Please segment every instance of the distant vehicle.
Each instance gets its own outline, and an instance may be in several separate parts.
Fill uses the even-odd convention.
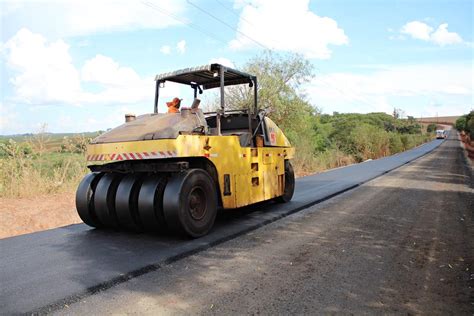
[[[445,139],[447,136],[447,131],[443,130],[437,130],[436,133],[436,138],[439,139]]]

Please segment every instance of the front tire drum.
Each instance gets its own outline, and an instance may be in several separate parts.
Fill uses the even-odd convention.
[[[176,231],[184,233],[191,237],[196,238],[207,234],[211,229],[214,224],[217,212],[217,191],[212,179],[206,171],[199,169],[191,169],[189,171],[177,174],[170,178],[164,192],[163,208],[166,221],[169,226]]]
[[[163,232],[167,230],[167,226],[165,220],[163,212],[163,196],[166,183],[166,177],[163,175],[152,174],[145,178],[140,189],[138,200],[138,213],[144,228],[146,231],[155,232]]]

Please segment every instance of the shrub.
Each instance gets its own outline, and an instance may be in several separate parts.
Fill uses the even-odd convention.
[[[390,145],[389,146],[391,155],[392,154],[393,154],[401,152],[404,150],[404,146],[401,140],[401,136],[399,134],[395,133],[390,133],[389,136]]]
[[[12,140],[7,143],[0,145],[0,151],[3,155],[0,159],[0,197],[26,197],[50,193],[72,190],[76,188],[80,180],[87,171],[83,155],[77,154],[51,153],[42,153],[41,155],[35,152],[31,152],[31,148],[22,144],[18,144]]]
[[[471,138],[474,138],[474,111],[469,112],[471,113],[462,116],[457,119],[455,123],[455,128],[459,131],[464,131],[468,134],[469,134]]]
[[[430,133],[434,133],[437,129],[437,124],[432,123],[428,125],[427,128],[427,132]]]
[[[363,161],[369,159],[375,159],[390,154],[390,148],[389,150],[390,142],[389,137],[387,132],[380,128],[372,125],[362,124],[352,130],[349,137],[349,141],[353,147],[352,151],[356,160],[359,161]]]

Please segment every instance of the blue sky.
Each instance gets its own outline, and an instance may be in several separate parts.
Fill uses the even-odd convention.
[[[473,108],[474,79],[473,64],[473,0],[428,0],[384,1],[302,0],[282,1],[260,0],[154,0],[132,1],[0,1],[1,36],[0,43],[0,98],[0,134],[35,132],[45,123],[50,132],[79,132],[110,128],[122,123],[125,113],[141,114],[153,111],[153,76],[158,73],[218,61],[237,68],[267,48],[281,54],[300,53],[310,60],[316,70],[316,77],[304,87],[304,91],[313,105],[328,113],[335,111],[363,113],[377,111],[392,112],[394,107],[402,109],[406,115],[420,116],[455,115],[465,113]],[[169,84],[160,103],[179,94],[186,102],[191,102],[189,91]]]

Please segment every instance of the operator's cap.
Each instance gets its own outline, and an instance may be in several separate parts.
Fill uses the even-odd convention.
[[[168,107],[172,106],[176,106],[179,105],[182,99],[175,97],[172,101],[168,102],[166,102],[166,103]]]

